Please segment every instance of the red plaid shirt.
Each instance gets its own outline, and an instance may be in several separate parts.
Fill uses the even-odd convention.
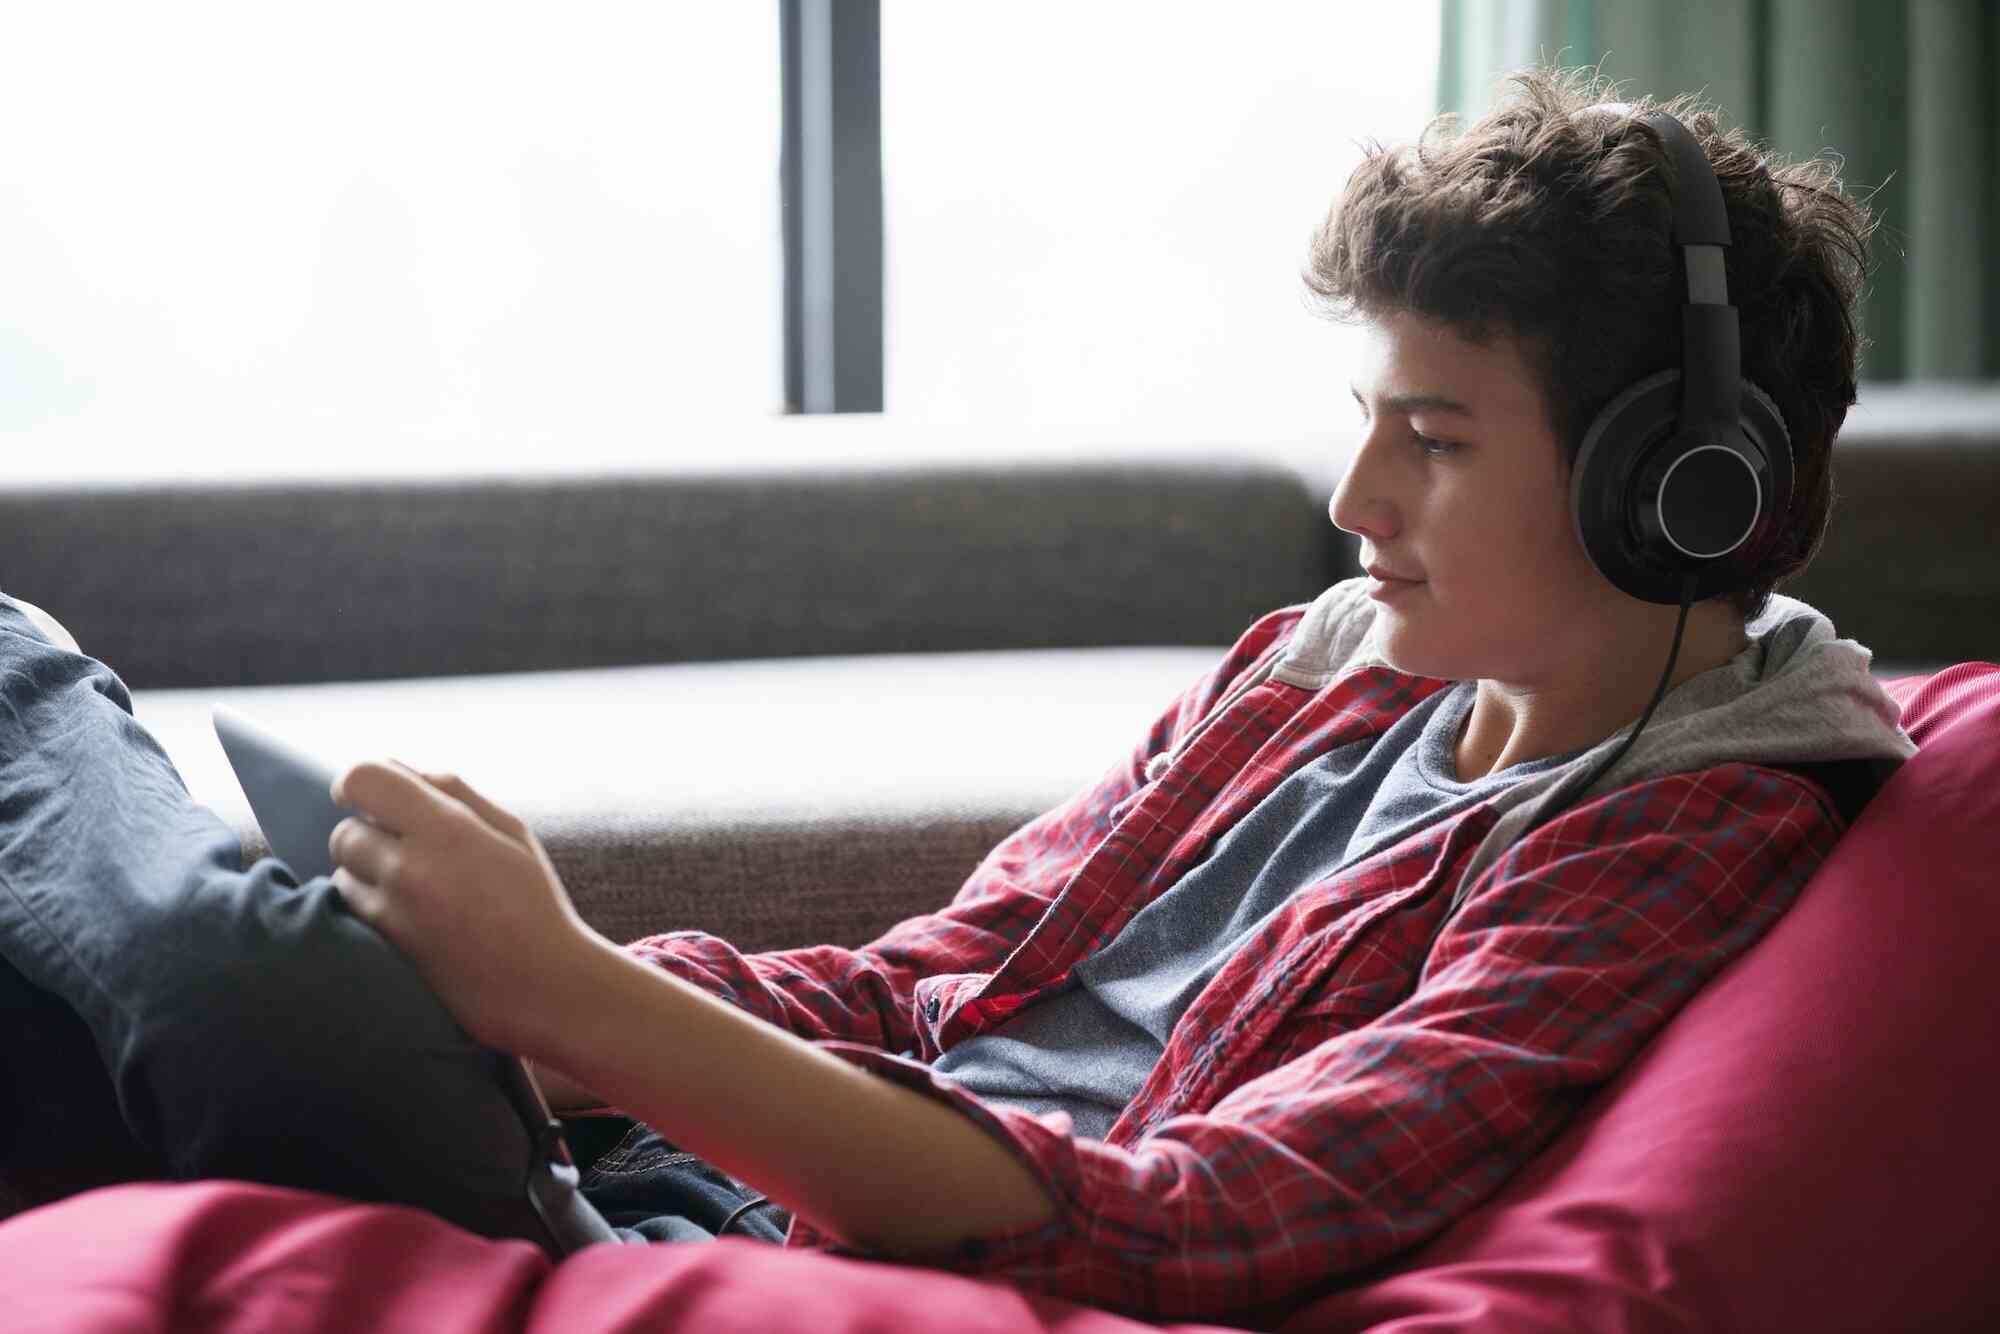
[[[1059,1209],[1052,1224],[899,1260],[1004,1276],[1019,1285],[1150,1318],[1278,1319],[1342,1276],[1425,1239],[1493,1193],[1726,962],[1764,935],[1832,847],[1843,826],[1822,788],[1792,773],[1740,763],[1647,781],[1572,807],[1522,840],[1486,872],[1431,944],[1465,862],[1498,817],[1483,803],[1294,894],[1217,974],[1174,1028],[1162,1059],[1103,1141],[1077,1138],[1061,1112],[1041,1116],[981,1100],[924,1064],[1054,990],[1291,773],[1336,747],[1379,734],[1445,682],[1372,666],[1350,671],[1317,693],[1270,679],[1241,693],[1150,783],[1143,772],[1286,639],[1305,609],[1294,606],[1260,619],[1217,667],[1163,713],[1141,745],[1093,786],[1014,833],[982,862],[947,908],[903,922],[864,948],[815,947],[748,955],[695,931],[651,937],[629,946],[638,956],[870,1070],[951,1104],[1011,1148],[1039,1179]],[[795,1219],[787,1244],[828,1245],[831,1240]]]

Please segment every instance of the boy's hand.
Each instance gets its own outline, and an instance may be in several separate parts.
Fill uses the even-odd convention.
[[[335,779],[330,791],[334,802],[359,814],[340,821],[328,839],[335,868],[333,883],[353,911],[404,950],[472,1037],[486,1045],[521,1054],[546,1053],[570,1021],[565,1008],[587,1009],[582,980],[599,939],[580,919],[539,841],[518,818],[496,806],[452,774],[423,774],[393,760],[356,764]]]

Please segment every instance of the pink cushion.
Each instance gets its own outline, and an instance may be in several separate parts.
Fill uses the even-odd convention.
[[[2000,1003],[2000,879],[2000,666],[1968,664],[1892,686],[1919,752],[1885,786],[1772,934],[1701,992],[1646,1051],[1494,1199],[1370,1284],[1331,1297],[1297,1314],[1285,1331],[1542,1331],[2000,1329],[2000,1133]]]
[[[840,1258],[736,1238],[705,1244],[595,1247],[553,1266],[530,1243],[488,1241],[419,1211],[246,1183],[214,1182],[110,1186],[17,1217],[0,1226],[0,1328],[12,1333],[290,1334],[602,1334],[609,1331],[697,1331],[701,1334],[896,1334],[948,1330],[970,1334],[1157,1334],[1156,1327],[1018,1290],[1001,1282]],[[1211,1326],[1171,1325],[1180,1334],[1231,1334]]]
[[[2000,953],[2000,896],[1990,892],[2000,818],[2000,668],[1981,663],[1893,687],[1920,752],[1884,789],[1772,935],[1695,998],[1651,1047],[1495,1198],[1378,1278],[1303,1309],[1285,1331],[1933,1329],[2000,1328],[2000,1298],[1988,1270],[2000,1248],[1999,1017],[1992,980]],[[959,1276],[726,1240],[709,1246],[594,1248],[553,1269],[527,1244],[483,1241],[420,1212],[237,1183],[126,1186],[96,1191],[0,1224],[0,1323],[11,1331],[169,1330],[593,1331],[990,1331],[994,1334],[1139,1334],[1153,1327]]]

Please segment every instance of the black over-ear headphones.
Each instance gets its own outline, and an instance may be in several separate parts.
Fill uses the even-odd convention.
[[[1614,397],[1589,425],[1571,472],[1571,511],[1575,530],[1596,569],[1627,595],[1652,603],[1682,604],[1692,575],[1692,602],[1712,597],[1744,584],[1788,510],[1793,480],[1791,448],[1782,415],[1766,393],[1742,378],[1738,312],[1729,302],[1722,249],[1732,243],[1721,188],[1701,145],[1678,119],[1662,111],[1636,118],[1659,134],[1672,170],[1673,243],[1682,253],[1688,295],[1682,310],[1682,366],[1643,378]],[[1586,114],[1630,116],[1625,104],[1604,104]]]

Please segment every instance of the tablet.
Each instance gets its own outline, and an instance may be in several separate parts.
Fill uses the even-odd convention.
[[[328,845],[333,828],[352,812],[336,805],[329,791],[336,776],[332,768],[259,727],[234,710],[218,704],[212,709],[216,733],[272,852],[287,864],[300,884],[319,876],[331,876],[335,868]]]
[[[332,768],[224,705],[211,710],[216,733],[272,852],[288,866],[299,883],[332,875],[335,868],[328,845],[334,827],[354,812],[335,803],[330,790],[336,775]],[[502,1089],[527,1129],[533,1152],[524,1187],[532,1206],[565,1254],[587,1245],[621,1239],[576,1189],[580,1178],[557,1121],[523,1060],[499,1052]]]

